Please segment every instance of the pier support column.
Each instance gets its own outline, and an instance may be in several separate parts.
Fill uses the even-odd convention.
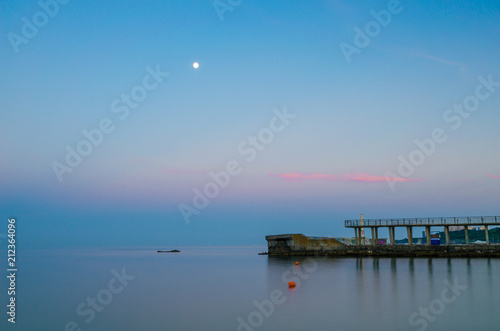
[[[431,239],[430,226],[425,226],[426,231],[427,245],[431,245]]]
[[[375,229],[375,245],[378,245],[378,227],[373,228]]]
[[[445,226],[444,229],[445,229],[446,245],[450,245],[450,239],[449,230],[449,226]]]
[[[355,244],[358,245],[359,245],[358,233],[358,229],[356,227],[354,228],[355,234]]]
[[[395,245],[395,230],[394,232],[395,228],[393,227],[389,227],[389,233],[390,241],[391,245]]]
[[[469,245],[469,235],[468,226],[465,226],[465,237],[466,245]]]
[[[375,233],[375,229],[373,226],[371,229],[372,238],[372,242],[371,242],[374,247],[376,244]]]
[[[486,244],[488,245],[490,244],[489,239],[489,234],[488,225],[484,225],[485,229]]]
[[[412,245],[413,243],[412,232],[412,228],[411,226],[407,226],[407,233],[408,241],[408,245]]]

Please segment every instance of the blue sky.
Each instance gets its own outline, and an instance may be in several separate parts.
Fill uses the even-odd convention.
[[[265,244],[264,235],[297,232],[312,235],[353,236],[343,226],[343,220],[356,218],[363,212],[367,218],[441,216],[499,215],[500,179],[499,124],[500,82],[499,44],[500,4],[492,1],[361,1],[354,4],[348,1],[233,2],[193,1],[70,1],[65,4],[42,0],[52,15],[47,15],[36,1],[1,1],[1,92],[0,133],[0,201],[3,218],[18,217],[20,225],[19,239],[29,246],[165,246]],[[217,194],[201,209],[193,205],[196,190],[202,192],[215,179],[210,175],[224,170],[233,159],[240,170],[226,186],[218,185]],[[114,127],[95,145],[86,145],[83,130],[95,131],[103,120]],[[356,28],[371,35],[369,44],[346,58],[341,47],[342,43],[356,47]],[[67,147],[76,150],[79,145],[93,149],[75,167],[67,166]],[[415,141],[428,142],[437,128],[447,138],[424,151]],[[277,113],[294,116],[277,131],[269,125]],[[267,136],[261,150],[251,145],[249,138]],[[373,13],[390,13],[390,22],[376,23]],[[401,171],[401,160],[413,157],[412,171]],[[140,101],[128,107],[122,97],[136,93]],[[55,162],[72,170],[58,177],[54,169]],[[454,106],[467,104],[471,111],[453,112]],[[252,161],[238,147],[256,152]],[[31,36],[26,21],[39,31]],[[218,14],[225,4],[232,9]],[[186,210],[195,211],[186,220]]]

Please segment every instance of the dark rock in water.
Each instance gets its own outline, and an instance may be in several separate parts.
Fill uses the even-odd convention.
[[[268,255],[268,252],[260,252],[262,253],[258,253],[258,255]]]
[[[180,252],[179,250],[175,250],[165,251],[159,250],[156,252],[161,253],[176,253]]]

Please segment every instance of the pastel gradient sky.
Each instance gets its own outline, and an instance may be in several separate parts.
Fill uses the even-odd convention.
[[[342,222],[364,213],[366,218],[445,216],[500,215],[500,86],[481,83],[487,80],[500,83],[500,3],[495,1],[400,1],[401,10],[346,62],[340,43],[355,44],[356,27],[362,29],[375,18],[370,13],[388,9],[388,1],[244,1],[219,16],[212,1],[74,1],[62,5],[34,35],[13,48],[9,33],[23,37],[23,24],[43,9],[34,1],[2,1],[0,63],[0,202],[3,219],[18,217],[20,241],[27,246],[162,246],[265,244],[265,234],[294,233],[323,236],[352,236]],[[178,205],[193,205],[193,189],[202,190],[212,179],[209,173],[224,170],[231,159],[237,161],[241,170],[187,225]],[[85,137],[81,131],[95,129],[108,117],[115,128],[59,182],[52,162],[64,163],[68,146],[74,149]],[[296,116],[251,160],[237,148],[269,126],[271,120],[283,109]],[[168,73],[122,120],[123,111],[113,112],[113,103],[143,84],[146,75],[157,68]],[[408,175],[397,168],[419,149],[415,142],[432,138],[435,129],[447,138],[438,144]],[[479,88],[483,97],[472,112],[451,113],[454,106],[475,95]]]

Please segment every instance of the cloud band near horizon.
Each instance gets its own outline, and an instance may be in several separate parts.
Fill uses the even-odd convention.
[[[347,174],[337,175],[317,173],[310,173],[292,172],[294,173],[271,174],[271,176],[280,178],[285,180],[294,182],[305,181],[319,180],[320,181],[345,181],[368,182],[388,182],[386,181],[402,182],[421,181],[424,179],[412,179],[400,177],[391,177],[372,175],[365,173]]]

